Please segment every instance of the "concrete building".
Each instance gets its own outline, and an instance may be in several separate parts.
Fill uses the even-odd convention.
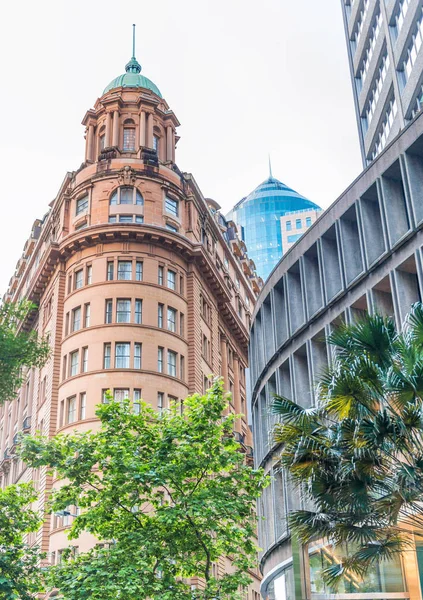
[[[423,291],[423,114],[420,114],[351,185],[285,255],[269,277],[260,295],[254,311],[250,342],[251,401],[256,465],[261,465],[272,477],[272,483],[259,502],[259,514],[265,518],[259,522],[259,543],[263,550],[259,561],[263,576],[262,595],[269,600],[280,600],[306,598],[310,600],[372,600],[376,598],[420,600],[423,582],[422,543],[419,537],[401,560],[377,566],[364,583],[345,580],[344,592],[333,595],[323,584],[320,574],[323,565],[337,560],[330,547],[317,541],[311,548],[298,549],[292,541],[286,518],[290,510],[301,508],[300,498],[288,486],[284,473],[278,469],[278,447],[274,446],[271,435],[274,419],[269,409],[274,394],[278,393],[310,407],[314,401],[314,383],[331,358],[331,352],[324,339],[341,321],[352,322],[367,310],[394,316],[397,327],[401,327],[412,303],[421,300]]]
[[[240,235],[247,245],[249,257],[253,260],[258,274],[265,280],[278,262],[287,248],[283,245],[280,218],[290,212],[300,210],[320,210],[318,206],[305,198],[275,178],[270,171],[268,179],[261,184],[252,192],[235,205],[227,217],[234,220],[240,230]]]
[[[293,245],[297,242],[300,238],[317,219],[323,211],[314,209],[304,209],[301,210],[289,212],[280,217],[280,222],[282,242],[282,246],[284,253]]]
[[[423,91],[423,52],[421,48],[423,39],[423,0],[341,0],[345,29],[363,165],[367,166],[383,149],[416,115],[421,110]]]
[[[132,56],[125,73],[112,81],[82,120],[85,127],[85,160],[79,169],[67,174],[44,219],[36,220],[10,283],[5,299],[13,301],[28,298],[40,306],[25,324],[49,339],[53,355],[42,370],[30,370],[15,402],[0,407],[0,485],[33,480],[39,494],[38,509],[44,513],[46,499],[53,486],[61,485],[43,470],[31,470],[13,456],[18,432],[41,432],[46,436],[96,429],[95,406],[102,402],[104,391],[111,388],[115,398],[143,399],[161,411],[173,400],[181,401],[190,393],[205,391],[210,373],[223,375],[226,388],[232,392],[232,410],[246,414],[246,388],[245,375],[251,314],[261,285],[234,224],[223,217],[216,202],[205,198],[191,174],[181,172],[175,161],[178,120],[155,84],[142,75],[140,63]],[[39,544],[51,563],[55,563],[68,543],[66,531],[73,517],[46,516],[44,526],[30,541]],[[252,458],[251,434],[245,419],[237,425],[237,436],[244,446],[247,457]],[[83,552],[94,542],[86,535],[76,542]],[[257,573],[251,573],[255,579],[247,598],[254,600],[258,591]],[[224,561],[215,568],[223,571],[228,567]]]

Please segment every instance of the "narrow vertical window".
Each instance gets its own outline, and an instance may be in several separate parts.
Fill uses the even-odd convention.
[[[163,266],[159,266],[158,269],[158,283],[159,285],[163,285],[164,281],[164,268]]]
[[[107,280],[110,281],[114,280],[114,262],[112,261],[108,261],[107,266]]]
[[[74,332],[80,330],[81,326],[81,307],[78,307],[72,310],[72,332]]]
[[[176,332],[176,310],[170,307],[168,307],[167,312],[167,329],[172,332]]]
[[[106,324],[108,324],[112,323],[113,307],[113,302],[110,298],[109,300],[106,300],[105,316],[105,320]]]
[[[133,204],[134,188],[130,187],[123,187],[119,189],[120,195],[119,203],[122,204]]]
[[[167,355],[168,370],[168,374],[174,377],[176,377],[176,358],[177,356],[175,352],[168,350]]]
[[[141,369],[141,359],[142,345],[139,343],[135,343],[134,346],[134,369]]]
[[[164,409],[164,393],[162,392],[158,392],[157,399],[157,407],[159,414],[163,414],[162,413]]]
[[[184,336],[184,314],[182,313],[180,313],[180,328],[179,332],[181,336]]]
[[[80,405],[79,418],[80,420],[84,420],[86,417],[86,393],[84,392],[80,394]]]
[[[126,151],[134,151],[135,147],[135,128],[126,128],[125,126],[123,133],[124,134],[123,139],[123,150]]]
[[[141,389],[134,389],[133,398],[133,410],[134,414],[139,415],[140,413],[141,405],[140,407],[141,400],[141,396],[142,392]]]
[[[158,372],[161,373],[163,372],[163,357],[164,349],[161,347],[159,347],[158,350]]]
[[[86,281],[87,285],[90,285],[92,282],[92,265],[88,265],[87,267],[86,274]]]
[[[159,328],[163,328],[163,317],[164,305],[162,304],[158,304],[158,326]]]
[[[83,287],[83,270],[81,269],[75,272],[75,276],[74,289],[79,289]]]
[[[172,216],[178,218],[179,214],[179,201],[168,197],[166,197],[165,200],[165,211]]]
[[[90,326],[90,303],[88,303],[84,305],[84,313],[85,311],[84,320],[84,327],[86,328]]]
[[[167,286],[169,289],[176,290],[176,273],[173,271],[168,269],[167,274]]]
[[[142,281],[143,277],[143,262],[141,261],[136,261],[136,280],[138,281]]]
[[[78,373],[79,351],[75,351],[70,354],[70,376],[74,376],[78,374]]]
[[[67,402],[67,417],[66,422],[67,424],[72,423],[76,421],[76,396],[69,398]]]
[[[136,301],[135,299],[135,323],[137,324],[141,324],[142,322],[142,300],[137,299]]]
[[[85,373],[88,371],[88,347],[84,347],[82,350],[82,372]]]
[[[76,215],[78,215],[84,212],[88,209],[88,195],[85,196],[81,198],[79,198],[76,202]]]
[[[103,363],[104,369],[110,369],[111,365],[111,343],[110,345],[109,343],[104,345],[104,358]]]
[[[181,355],[180,358],[180,377],[184,382],[185,380],[185,357]]]

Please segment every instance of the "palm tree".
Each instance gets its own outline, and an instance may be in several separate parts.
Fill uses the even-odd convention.
[[[342,325],[327,340],[335,348],[334,361],[317,383],[315,407],[305,408],[284,397],[276,396],[273,409],[280,421],[274,428],[274,441],[281,445],[281,464],[308,501],[309,510],[298,510],[289,516],[290,527],[301,543],[306,544],[322,538],[330,542],[342,558],[323,570],[323,580],[334,589],[347,576],[362,577],[381,560],[393,560],[410,547],[410,533],[423,535],[423,304],[416,303],[407,317],[402,332],[397,333],[392,319],[368,315],[355,325]]]

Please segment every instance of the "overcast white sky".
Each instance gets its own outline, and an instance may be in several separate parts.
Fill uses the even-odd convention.
[[[122,73],[131,53],[131,23],[137,23],[137,55],[145,75],[154,81],[182,123],[176,161],[181,170],[192,172],[206,197],[215,198],[226,211],[267,177],[269,152],[272,158],[274,176],[326,209],[360,172],[361,162],[339,0],[128,0],[124,2],[81,0],[25,0],[4,5],[0,25],[0,158],[2,185],[0,248],[0,294],[4,293],[35,218],[44,216],[67,171],[77,170],[84,158],[82,118],[111,79]]]

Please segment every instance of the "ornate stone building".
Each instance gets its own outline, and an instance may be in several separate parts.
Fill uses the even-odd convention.
[[[141,67],[133,56],[122,75],[113,80],[82,120],[86,128],[85,161],[77,171],[69,172],[44,218],[35,222],[6,294],[7,301],[28,298],[40,306],[26,324],[51,340],[52,356],[44,368],[30,371],[16,401],[0,408],[0,468],[2,485],[33,479],[39,493],[39,510],[43,510],[48,491],[58,483],[43,471],[32,471],[13,456],[18,432],[41,432],[46,436],[96,428],[95,411],[106,389],[111,389],[115,397],[143,398],[162,411],[173,398],[180,401],[190,393],[204,391],[211,373],[223,375],[226,388],[232,392],[232,410],[246,414],[245,370],[247,365],[250,318],[261,283],[233,224],[220,215],[218,203],[203,197],[192,175],[180,171],[175,162],[178,120],[153,82],[141,75]],[[66,531],[75,509],[61,517],[46,515],[45,524],[32,541],[39,543],[51,562],[57,562],[67,542]],[[252,455],[250,432],[245,419],[236,432],[248,456]],[[80,551],[86,550],[94,541],[87,536],[78,541]],[[252,600],[257,597],[258,577],[248,595]],[[225,563],[215,567],[225,569]]]

